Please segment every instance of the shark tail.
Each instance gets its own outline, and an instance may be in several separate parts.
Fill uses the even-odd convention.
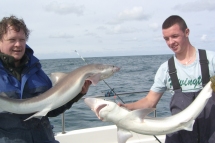
[[[43,110],[34,114],[28,118],[23,121],[26,121],[30,119],[35,117],[36,118],[41,118],[41,117],[46,115],[50,110],[50,108],[47,108]]]

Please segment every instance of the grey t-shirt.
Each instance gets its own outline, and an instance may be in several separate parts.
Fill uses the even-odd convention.
[[[197,48],[196,51],[196,59],[192,64],[188,65],[184,65],[180,63],[179,62],[174,55],[175,66],[177,71],[177,74],[181,88],[182,88],[182,92],[196,92],[202,89],[202,80],[201,69],[199,61],[199,53]],[[155,92],[162,93],[166,91],[167,90],[171,92],[171,94],[175,94],[174,93],[170,77],[168,71],[168,61],[166,61],[160,66],[155,76],[154,83],[151,88],[151,90]],[[214,76],[215,74],[215,52],[211,51],[206,51],[207,55],[207,58],[209,62],[209,68],[210,76]]]

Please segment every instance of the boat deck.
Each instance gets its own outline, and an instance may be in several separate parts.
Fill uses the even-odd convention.
[[[91,128],[77,130],[66,132],[65,134],[59,133],[55,135],[56,140],[60,141],[60,143],[69,143],[73,142],[80,143],[118,143],[117,140],[117,129],[115,125],[109,125],[111,126],[106,126]],[[155,138],[154,136],[143,135],[135,133],[132,132],[133,136],[132,138],[128,139],[129,140],[125,143],[159,143]],[[160,136],[155,136],[163,143],[164,143],[165,139],[165,135],[158,135]]]

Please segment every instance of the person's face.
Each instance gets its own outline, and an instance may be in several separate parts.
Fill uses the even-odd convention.
[[[13,56],[15,60],[15,62],[20,60],[23,56],[25,52],[26,41],[26,37],[24,32],[25,31],[21,30],[18,32],[17,33],[14,29],[13,31],[13,27],[9,26],[7,30],[7,33],[3,35],[2,39],[0,41],[0,52],[1,52],[8,55]]]
[[[164,29],[162,30],[163,36],[166,42],[169,47],[174,53],[178,54],[182,52],[187,48],[189,32],[189,29],[187,29],[184,31],[181,30],[178,24],[176,24],[170,27],[171,28]]]

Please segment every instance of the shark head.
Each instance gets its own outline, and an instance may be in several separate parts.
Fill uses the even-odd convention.
[[[113,65],[97,64],[93,64],[92,66],[94,66],[93,70],[94,69],[95,70],[90,71],[92,72],[87,75],[89,75],[87,79],[85,80],[90,80],[93,84],[94,85],[95,85],[100,81],[104,79],[106,79],[113,75],[114,73],[119,71],[121,69],[118,67]],[[87,65],[90,67],[88,68],[91,68],[91,65]]]
[[[96,70],[97,68],[99,70],[101,74],[100,79],[101,80],[108,78],[114,74],[114,73],[119,71],[121,69],[119,67],[112,65],[98,64],[94,66],[96,66]]]
[[[114,121],[118,122],[119,122],[121,118],[119,118],[122,114],[119,113],[117,109],[121,108],[115,103],[110,101],[103,100],[105,99],[93,98],[87,98],[84,100],[87,105],[93,110],[99,119],[103,121],[111,121],[110,119],[117,119]],[[125,143],[132,135],[129,131],[122,129],[117,126],[117,133],[118,143]],[[113,121],[115,120],[111,120]]]
[[[95,112],[96,116],[101,120],[104,121],[108,121],[108,117],[106,117],[110,115],[109,113],[114,110],[114,107],[115,109],[118,105],[112,102],[104,100],[105,99],[95,98],[87,98],[84,100],[86,104],[90,107],[93,112]]]

